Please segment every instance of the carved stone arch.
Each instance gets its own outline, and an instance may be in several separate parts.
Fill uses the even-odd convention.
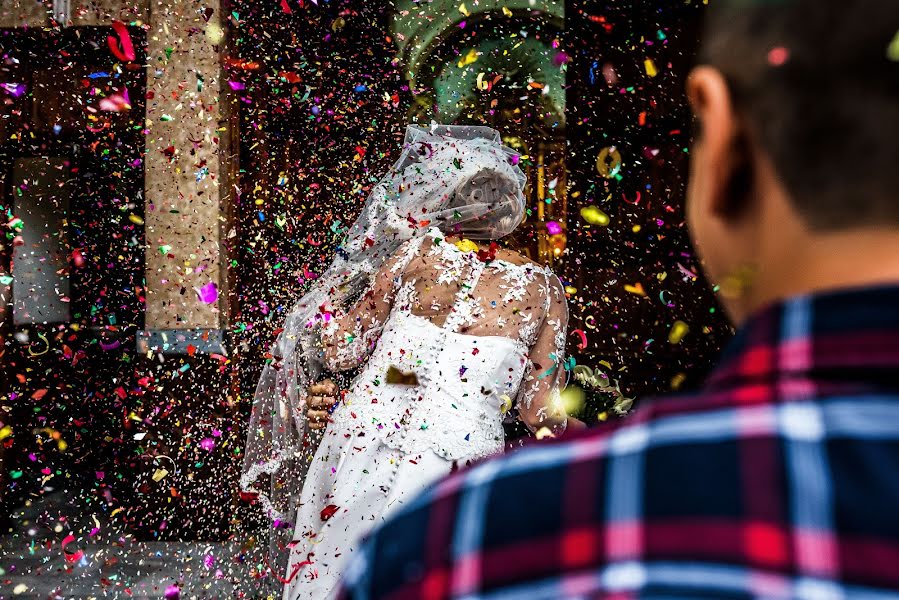
[[[428,3],[398,2],[392,29],[400,51],[400,59],[415,100],[409,112],[410,121],[485,124],[498,128],[506,143],[522,152],[529,183],[527,191],[529,214],[526,225],[518,230],[509,244],[535,259],[551,264],[560,258],[566,244],[567,206],[565,175],[565,130],[566,86],[560,40],[563,34],[564,6],[562,2],[523,0],[496,2],[481,0],[476,6],[440,0]],[[467,68],[464,58],[472,51],[477,57]]]
[[[564,20],[564,2],[560,0],[480,0],[476,3],[453,0],[433,0],[429,2],[414,2],[410,0],[397,0],[392,26],[401,54],[401,59],[408,72],[418,70],[433,40],[448,30],[456,28],[464,21],[469,21],[487,13],[512,14],[512,16],[524,14],[542,14],[555,22],[560,29]]]

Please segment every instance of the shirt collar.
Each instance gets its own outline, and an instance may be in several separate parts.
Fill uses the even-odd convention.
[[[898,388],[899,381],[899,284],[881,287],[845,290],[796,297],[768,307],[750,318],[740,330],[724,352],[718,366],[707,381],[706,389],[712,391],[756,384],[771,384],[785,379],[815,383],[820,380],[850,388],[854,386]]]

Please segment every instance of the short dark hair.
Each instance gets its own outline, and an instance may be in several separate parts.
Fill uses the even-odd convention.
[[[771,157],[798,210],[813,229],[831,230],[874,225],[899,226],[899,21],[899,0],[710,0],[699,61],[718,68],[727,79],[738,111],[748,122],[753,134]]]

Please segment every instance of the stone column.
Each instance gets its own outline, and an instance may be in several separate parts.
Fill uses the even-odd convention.
[[[220,5],[217,0],[164,0],[155,2],[149,15],[145,174],[146,236],[146,282],[147,286],[146,327],[153,340],[149,345],[176,352],[189,343],[199,350],[215,351],[216,344],[220,344],[220,330],[226,323],[224,290],[225,276],[220,245],[222,204],[228,189],[222,183],[220,160],[221,140],[226,128],[222,112],[222,70],[219,47],[223,40]]]
[[[146,0],[0,0],[0,27],[8,28],[17,27],[42,27],[51,25],[51,19],[63,26],[109,26],[113,18],[129,24],[142,25],[148,13]]]
[[[48,7],[44,4],[35,0],[2,0],[0,3],[0,27],[6,28],[21,27],[42,27],[48,24]]]
[[[52,8],[61,22],[65,16],[66,24],[74,26],[109,26],[113,20],[118,20],[130,25],[141,26],[145,24],[149,12],[146,0],[55,0],[52,4]]]

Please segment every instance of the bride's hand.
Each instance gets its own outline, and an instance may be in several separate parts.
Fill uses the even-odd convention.
[[[589,427],[584,422],[576,418],[572,417],[567,417],[567,431],[576,431],[586,429]]]
[[[329,421],[330,417],[330,412],[339,399],[339,390],[336,384],[330,379],[326,379],[310,386],[308,390],[307,415],[306,413],[309,428],[316,430],[323,429]]]

